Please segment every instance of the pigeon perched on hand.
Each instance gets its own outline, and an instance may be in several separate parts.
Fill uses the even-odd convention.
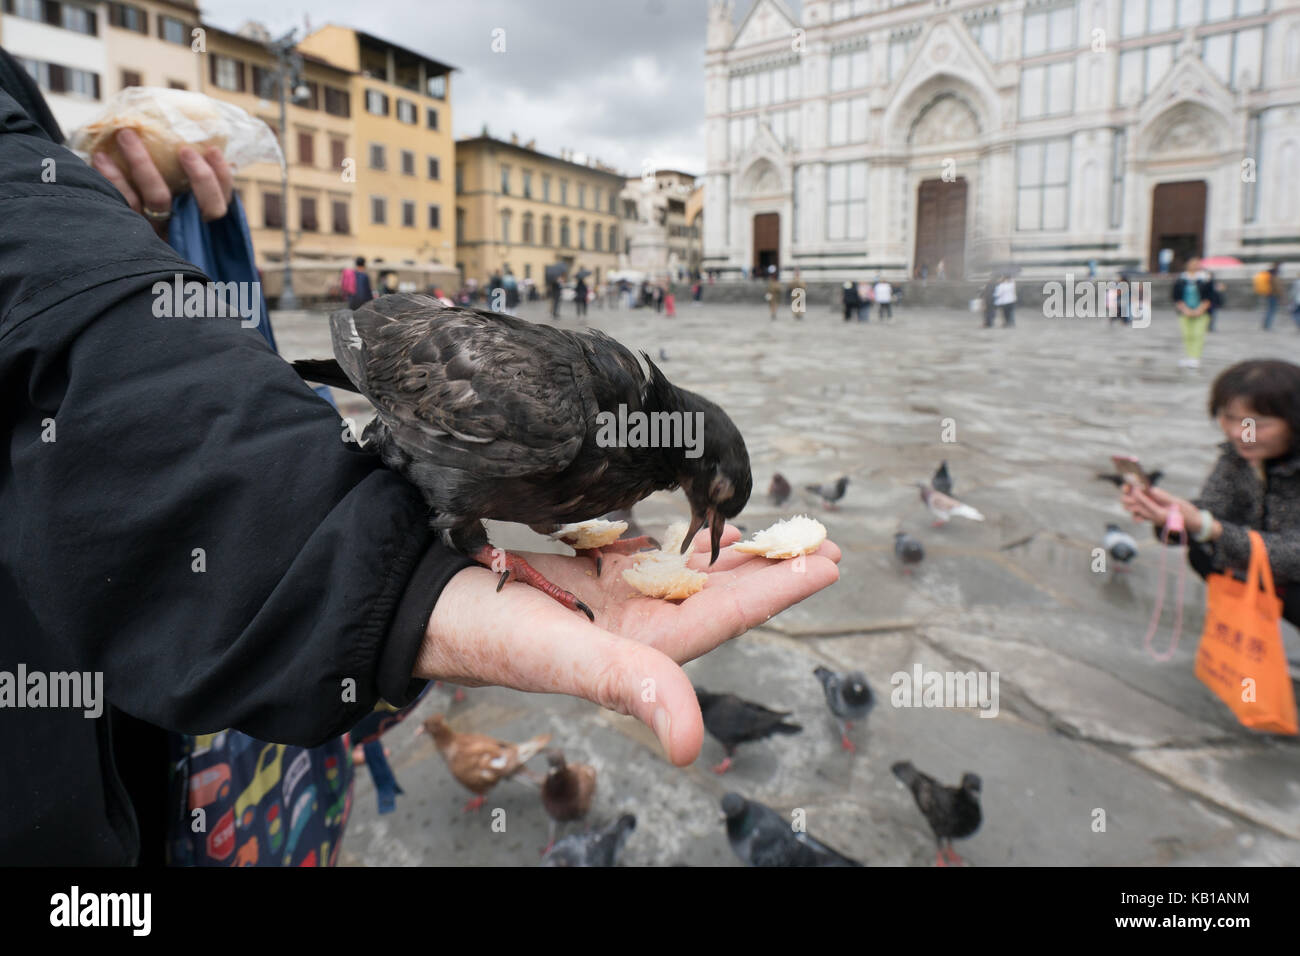
[[[808,834],[794,829],[792,823],[764,804],[746,799],[732,791],[722,797],[721,805],[725,818],[728,841],[736,855],[748,866],[759,867],[858,867],[862,864],[842,854]]]
[[[952,495],[953,483],[948,468],[946,460],[943,460],[931,479],[931,487],[935,490],[947,495]]]
[[[479,734],[455,732],[446,722],[441,713],[430,716],[423,724],[423,730],[432,736],[438,750],[452,774],[462,785],[477,795],[466,804],[463,811],[478,810],[483,805],[486,793],[500,781],[523,771],[525,763],[540,752],[551,741],[550,733],[539,735],[522,744],[514,744]]]
[[[640,357],[598,330],[570,331],[485,311],[443,305],[429,296],[402,293],[379,297],[356,311],[337,310],[330,319],[335,360],[294,362],[303,378],[361,392],[378,410],[363,434],[364,445],[418,488],[433,513],[430,522],[447,544],[485,565],[535,587],[594,620],[592,611],[573,594],[555,586],[518,556],[491,548],[482,519],[525,523],[541,534],[631,505],[657,490],[683,488],[693,514],[681,549],[684,554],[702,525],[709,525],[716,562],[726,520],[742,511],[753,485],[748,455],[739,431],[721,408],[700,396],[673,385],[643,351]],[[688,457],[689,447],[660,447],[659,433],[639,441],[610,442],[609,423],[635,413],[653,424],[663,412],[703,426],[699,457]]]
[[[844,750],[856,753],[856,747],[847,735],[854,721],[864,720],[874,705],[874,696],[863,673],[855,671],[841,675],[823,666],[818,666],[813,672],[822,684],[827,704],[841,729],[841,745]]]
[[[789,499],[792,492],[792,488],[789,482],[779,473],[775,473],[769,486],[768,493],[769,500],[773,506],[780,507]]]
[[[904,567],[904,573],[911,574],[912,566],[920,563],[924,557],[924,550],[920,541],[902,531],[897,531],[894,538],[894,553]]]
[[[636,826],[636,816],[629,813],[603,828],[567,836],[557,842],[544,857],[540,865],[546,867],[611,867],[615,865],[625,843]]]
[[[1103,546],[1108,554],[1117,562],[1116,570],[1127,571],[1130,563],[1138,554],[1137,544],[1133,537],[1115,524],[1111,523],[1106,525],[1106,532],[1103,538]]]
[[[723,745],[726,755],[723,762],[711,768],[715,773],[723,774],[730,768],[735,749],[739,744],[763,739],[773,734],[791,735],[802,732],[802,726],[784,722],[789,712],[776,711],[730,694],[715,694],[696,688],[697,697],[701,708],[704,726],[709,733]]]
[[[954,516],[963,517],[977,521],[985,520],[983,515],[975,509],[931,488],[923,483],[916,482],[922,499],[936,519],[932,526],[937,527],[947,523]]]
[[[584,764],[567,764],[563,752],[553,751],[548,756],[549,770],[542,785],[541,799],[549,818],[549,838],[544,853],[554,847],[557,824],[575,821],[584,818],[590,809],[596,787],[596,771],[594,767]]]
[[[842,476],[832,485],[806,485],[805,490],[811,492],[821,498],[824,506],[831,511],[837,510],[836,503],[842,499],[845,493],[849,480],[847,476]]]
[[[982,785],[979,777],[973,773],[964,773],[960,787],[947,787],[914,767],[910,761],[896,763],[890,768],[894,775],[910,789],[918,807],[926,818],[937,839],[936,864],[943,867],[949,862],[960,865],[963,861],[952,848],[952,839],[971,836],[978,828],[982,819],[980,799]]]

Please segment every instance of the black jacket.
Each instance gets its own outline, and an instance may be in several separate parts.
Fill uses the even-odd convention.
[[[429,614],[445,583],[470,562],[435,543],[419,493],[370,454],[344,441],[338,416],[250,329],[235,319],[154,317],[154,282],[206,277],[176,255],[97,173],[51,139],[4,89],[24,96],[0,50],[0,451],[0,671],[101,672],[108,707],[98,720],[84,717],[81,709],[0,709],[0,864],[132,864],[140,854],[136,806],[123,783],[122,758],[152,748],[159,727],[196,734],[233,727],[267,741],[314,746],[353,727],[381,697],[396,705],[408,703],[424,684],[410,677]],[[205,571],[195,571],[195,549],[203,549]]]

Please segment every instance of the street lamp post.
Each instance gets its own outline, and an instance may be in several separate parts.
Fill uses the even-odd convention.
[[[290,30],[280,38],[269,43],[267,47],[275,58],[276,69],[268,74],[268,82],[274,83],[278,97],[282,146],[281,180],[283,201],[282,214],[282,228],[284,247],[283,289],[277,305],[281,309],[298,309],[299,302],[294,292],[291,263],[291,242],[289,226],[289,199],[287,145],[288,141],[287,110],[291,89],[293,101],[298,102],[305,98],[306,92],[301,79],[301,58],[295,48],[295,30]],[[259,91],[264,97],[268,91]]]

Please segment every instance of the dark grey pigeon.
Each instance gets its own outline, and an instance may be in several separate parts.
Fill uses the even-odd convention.
[[[847,735],[854,721],[865,720],[876,701],[863,673],[855,671],[839,674],[823,666],[817,666],[813,672],[822,684],[827,705],[841,728],[841,748],[856,753],[856,747]]]
[[[804,489],[820,497],[827,510],[836,510],[836,503],[842,499],[845,493],[849,480],[847,476],[842,476],[832,485],[806,485]]]
[[[687,550],[701,526],[710,525],[715,561],[725,522],[740,512],[750,496],[752,477],[743,438],[724,411],[710,401],[673,385],[643,351],[639,356],[598,330],[570,331],[481,310],[447,306],[424,294],[393,294],[374,299],[355,312],[339,309],[330,318],[335,360],[294,362],[303,378],[361,392],[378,410],[363,434],[364,444],[419,489],[432,511],[430,522],[447,544],[491,567],[494,555],[481,521],[488,518],[526,524],[547,535],[562,523],[583,521],[633,504],[657,490],[683,488],[693,516],[681,550]],[[621,437],[608,434],[632,412],[653,422],[660,413],[680,413],[693,422],[700,413],[706,438],[701,447],[661,447],[629,427]],[[502,584],[508,575],[557,595],[565,606],[593,614],[575,595],[553,587],[521,558],[506,553]]]
[[[784,722],[790,712],[776,711],[730,694],[715,694],[696,688],[706,730],[722,744],[726,753],[724,761],[711,769],[716,773],[723,774],[730,768],[735,748],[740,744],[763,739],[773,734],[800,734],[802,726]]]
[[[895,533],[894,546],[894,552],[904,567],[904,573],[911,573],[912,566],[920,563],[924,557],[924,548],[919,540],[901,531]]]
[[[1112,523],[1106,525],[1106,532],[1103,538],[1103,546],[1109,555],[1117,562],[1116,570],[1127,570],[1128,566],[1138,553],[1137,544],[1131,535],[1121,529],[1118,525]]]
[[[760,802],[748,800],[731,791],[722,798],[721,805],[725,817],[728,840],[734,852],[749,867],[858,867],[862,864],[842,854],[806,833],[794,830],[791,822]]]
[[[636,826],[636,816],[629,813],[603,828],[570,835],[560,839],[546,854],[539,865],[546,867],[613,867],[629,836]]]
[[[931,484],[932,488],[946,495],[952,495],[953,483],[948,468],[946,460],[943,460],[931,479]]]
[[[940,866],[948,865],[945,861],[960,865],[963,861],[952,848],[952,839],[971,836],[978,828],[982,818],[980,800],[982,786],[980,778],[976,774],[967,772],[963,775],[960,787],[946,787],[905,761],[896,763],[891,767],[892,773],[910,789],[918,807],[926,818],[937,840],[936,863]]]
[[[1133,480],[1126,476],[1118,473],[1107,473],[1103,472],[1096,474],[1096,480],[1107,480],[1113,484],[1118,488],[1122,488],[1126,481]],[[1152,487],[1156,486],[1163,476],[1163,471],[1158,469],[1145,474]]]

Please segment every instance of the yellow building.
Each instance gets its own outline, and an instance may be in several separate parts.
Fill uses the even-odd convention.
[[[452,216],[454,198],[451,174],[454,152],[450,92],[451,66],[367,33],[343,26],[327,25],[300,40],[299,51],[349,71],[352,138],[347,155],[354,163],[357,214],[353,226],[356,252],[379,262],[380,269],[402,263],[441,263],[449,269],[456,260]]]
[[[106,4],[104,36],[107,66],[103,90],[105,100],[129,86],[143,86],[201,90],[203,57],[193,51],[194,31],[199,25],[200,16],[197,4],[190,0],[133,0],[133,2],[110,2]]]
[[[293,259],[336,259],[359,255],[355,186],[344,173],[344,160],[357,154],[350,72],[311,55],[303,54],[302,79],[308,94],[300,104],[287,99],[288,136],[279,136],[288,164],[288,196],[286,201],[279,165],[264,162],[240,169],[235,180],[244,206],[258,263],[284,261],[283,222],[288,221]],[[233,103],[278,131],[280,123],[279,99],[270,76],[276,69],[275,59],[258,36],[233,34],[205,24],[207,50],[201,88],[208,95]]]
[[[461,276],[485,282],[495,272],[509,266],[518,279],[531,278],[541,287],[545,281],[545,267],[563,261],[572,273],[584,268],[594,273],[589,282],[598,284],[617,263],[621,242],[618,197],[625,178],[610,167],[575,162],[571,156],[557,157],[535,151],[532,141],[524,146],[485,135],[461,140],[456,143],[456,240]]]

